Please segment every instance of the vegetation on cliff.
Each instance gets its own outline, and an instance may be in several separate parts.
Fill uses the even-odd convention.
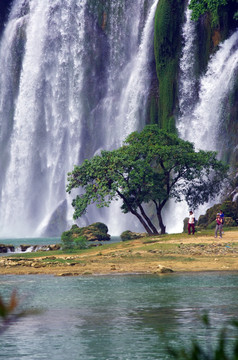
[[[213,26],[218,25],[219,21],[219,9],[223,6],[228,4],[229,3],[236,2],[233,0],[191,0],[189,6],[189,7],[192,11],[192,19],[196,21],[200,18],[200,16],[206,13],[210,13],[211,15],[211,21]],[[233,12],[233,16],[236,20],[238,17],[238,11]]]
[[[177,80],[179,59],[181,44],[181,37],[180,30],[183,18],[184,6],[184,0],[169,1],[165,0],[160,0],[158,4],[155,16],[154,41],[154,50],[159,90],[158,109],[158,119],[160,127],[169,131],[175,132],[174,110],[177,102]]]
[[[226,176],[227,167],[216,159],[216,153],[203,151],[195,152],[193,144],[179,139],[177,135],[165,132],[156,125],[148,125],[140,133],[136,132],[129,135],[123,147],[112,151],[105,151],[89,160],[85,160],[81,166],[75,166],[74,170],[69,174],[67,192],[80,187],[85,191],[82,195],[77,195],[72,204],[75,209],[74,218],[78,218],[84,214],[91,203],[96,203],[98,207],[109,206],[112,200],[120,198],[123,202],[121,208],[124,213],[131,213],[136,216],[149,234],[158,234],[157,230],[144,209],[144,204],[151,202],[155,209],[161,233],[165,234],[165,227],[162,217],[162,210],[169,199],[173,198],[177,201],[186,200],[189,205],[195,208],[217,195],[223,184],[223,180]]]
[[[149,102],[149,115],[150,123],[158,123],[162,128],[176,133],[175,119],[177,115],[178,107],[178,86],[179,60],[181,56],[182,42],[181,30],[184,18],[184,11],[186,4],[184,0],[177,1],[173,0],[169,1],[164,0],[160,0],[157,7],[155,18],[154,43],[154,51],[156,71],[156,79],[153,80]],[[194,77],[200,77],[206,69],[210,57],[217,49],[219,44],[230,36],[231,32],[235,30],[237,26],[237,3],[233,0],[191,0],[189,7],[192,9],[192,17],[196,23],[196,34],[194,38],[197,47],[197,51],[194,55],[196,64]],[[234,105],[231,111],[227,111],[232,115],[232,120],[228,119],[234,124]]]

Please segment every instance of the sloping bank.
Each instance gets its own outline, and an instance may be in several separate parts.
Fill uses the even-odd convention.
[[[213,232],[202,232],[190,237],[186,234],[178,234],[144,238],[112,244],[108,243],[102,246],[88,249],[68,252],[58,251],[54,251],[49,254],[41,253],[30,253],[22,255],[5,256],[0,258],[0,274],[16,274],[20,275],[31,274],[50,274],[61,276],[93,275],[118,274],[151,274],[160,275],[163,271],[164,267],[170,269],[174,272],[189,271],[238,271],[238,232],[237,229],[230,231],[226,230],[223,239],[218,241],[214,239]],[[168,269],[169,274],[174,275]]]

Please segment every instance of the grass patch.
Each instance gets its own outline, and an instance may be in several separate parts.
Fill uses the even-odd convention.
[[[57,256],[62,255],[62,251],[61,250],[58,250],[54,251],[49,251],[29,252],[13,254],[7,254],[7,259],[8,257],[15,258],[25,258],[23,259],[37,258],[47,256]]]

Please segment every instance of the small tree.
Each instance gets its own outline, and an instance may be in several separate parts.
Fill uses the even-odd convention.
[[[81,166],[75,166],[73,171],[69,174],[67,191],[71,193],[72,189],[81,187],[85,192],[81,195],[77,195],[72,204],[75,209],[74,218],[82,217],[90,203],[96,203],[98,207],[109,206],[112,200],[121,198],[123,202],[121,208],[124,213],[131,212],[141,223],[149,234],[159,234],[144,208],[144,204],[152,202],[155,208],[161,232],[165,234],[165,227],[162,217],[162,210],[169,199],[173,198],[177,201],[186,200],[189,206],[195,208],[199,205],[205,203],[218,194],[223,184],[223,180],[227,175],[227,167],[216,159],[216,153],[203,151],[195,152],[193,144],[180,139],[177,135],[168,133],[162,130],[156,125],[148,125],[140,132],[134,132],[130,134],[121,148],[111,151],[102,151],[101,155],[94,156],[91,160],[86,159]]]

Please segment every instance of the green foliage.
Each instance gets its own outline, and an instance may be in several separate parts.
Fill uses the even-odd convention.
[[[68,249],[72,249],[74,248],[73,239],[71,237],[70,231],[66,231],[64,232],[63,232],[61,236],[61,240],[63,245],[62,246],[62,250]]]
[[[89,247],[87,238],[83,236],[79,236],[79,237],[74,239],[74,248],[77,249],[87,249]]]
[[[69,232],[71,231],[67,231],[63,233],[61,237],[61,240],[63,244],[62,246],[62,250],[81,249],[86,249],[89,247],[87,238],[83,236],[74,237],[70,236],[73,235]]]
[[[236,334],[233,343],[227,341],[227,328],[223,327],[220,331],[215,345],[213,346],[211,342],[210,333],[210,321],[207,315],[203,315],[203,322],[206,328],[208,336],[207,340],[207,344],[201,345],[197,339],[191,340],[191,345],[187,348],[183,347],[179,349],[169,348],[168,352],[174,359],[183,360],[238,360],[238,321],[232,321],[230,325],[236,332]]]
[[[219,17],[218,16],[218,10],[220,6],[223,6],[227,4],[227,0],[191,0],[189,7],[192,11],[192,19],[196,21],[198,20],[200,16],[207,12],[211,13],[212,19],[212,25],[217,25]]]
[[[158,107],[157,100],[153,95],[150,100],[150,106],[149,111],[150,109],[149,119],[150,119],[149,123],[152,124],[157,124],[158,122]]]
[[[212,229],[215,227],[216,223],[215,218],[216,220],[216,215],[221,209],[225,215],[225,220],[224,227],[232,227],[237,226],[236,218],[237,220],[238,218],[238,201],[233,201],[228,199],[228,200],[223,201],[222,203],[216,204],[210,208],[206,211],[205,215],[201,215],[199,218],[198,225],[202,227],[203,228]]]
[[[227,200],[222,203],[221,208],[226,216],[226,217],[230,217],[234,220],[238,219],[238,200],[235,201]]]
[[[227,175],[227,167],[216,159],[216,153],[203,151],[195,152],[192,144],[180,139],[175,135],[162,130],[156,125],[147,125],[140,133],[136,132],[130,134],[121,148],[111,151],[102,151],[101,155],[96,155],[90,160],[86,159],[81,166],[75,166],[73,171],[69,173],[67,191],[71,193],[73,189],[81,187],[84,191],[82,195],[77,195],[72,204],[75,208],[74,219],[84,215],[89,204],[96,203],[97,207],[109,206],[112,200],[121,198],[123,202],[121,208],[124,213],[132,212],[143,225],[149,234],[156,234],[157,230],[143,208],[143,203],[152,202],[155,208],[161,231],[165,233],[165,227],[163,223],[161,212],[168,200],[173,197],[176,201],[186,200],[190,207],[195,208],[217,195],[223,184],[223,180]]]
[[[159,100],[158,107],[159,115],[158,113],[160,127],[171,132],[176,128],[169,123],[169,119],[172,115],[177,102],[177,81],[178,65],[180,53],[180,47],[181,41],[180,28],[183,20],[184,2],[180,0],[174,0],[170,1],[164,0],[160,0],[158,4],[155,16],[154,43],[154,50],[155,56],[157,77],[159,82]]]

